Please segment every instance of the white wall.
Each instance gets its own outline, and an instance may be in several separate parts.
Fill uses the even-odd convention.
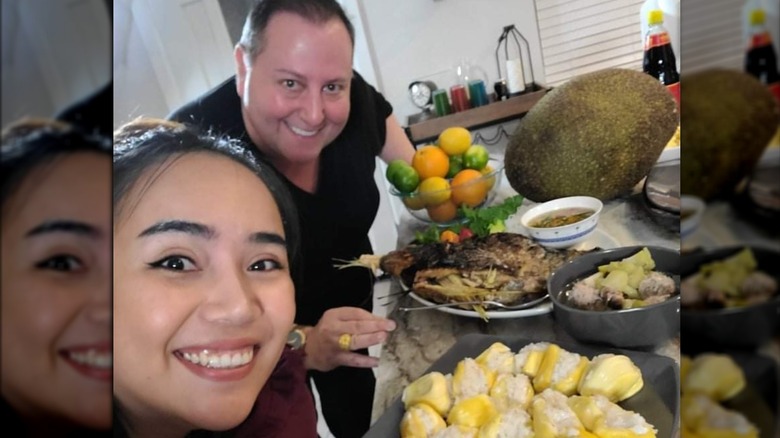
[[[504,25],[514,24],[530,44],[535,82],[544,83],[534,0],[365,0],[360,2],[364,15],[364,26],[368,44],[373,50],[377,78],[380,89],[393,106],[401,124],[406,125],[406,117],[420,111],[410,101],[407,94],[408,83],[423,78],[434,80],[439,88],[448,88],[456,82],[454,68],[464,57],[487,72],[489,91],[497,78],[495,52]]]

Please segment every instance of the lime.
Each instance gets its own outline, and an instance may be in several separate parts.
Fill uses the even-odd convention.
[[[449,179],[453,178],[455,175],[463,169],[463,155],[454,155],[449,157],[449,169],[447,174],[445,177]]]
[[[471,145],[463,155],[463,163],[465,168],[480,170],[486,166],[489,160],[489,154],[486,148],[481,145]]]
[[[387,167],[385,175],[387,180],[394,185],[395,175],[399,169],[405,166],[409,166],[409,163],[401,159],[395,159],[390,162]]]
[[[409,165],[404,163],[404,165],[397,168],[393,175],[395,181],[391,181],[397,190],[403,193],[411,193],[417,188],[420,182],[420,178],[416,170]]]

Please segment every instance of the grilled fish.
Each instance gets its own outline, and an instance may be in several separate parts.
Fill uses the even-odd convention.
[[[493,300],[506,304],[519,304],[546,294],[546,283],[550,274],[565,262],[585,253],[584,251],[546,249],[523,235],[511,233],[497,233],[482,237],[472,237],[460,243],[438,243],[419,245],[411,245],[403,249],[392,251],[379,259],[379,268],[388,274],[400,278],[403,283],[421,297],[439,303]]]

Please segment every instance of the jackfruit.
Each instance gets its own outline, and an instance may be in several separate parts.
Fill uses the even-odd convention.
[[[538,342],[534,343],[528,344],[519,350],[515,357],[515,373],[522,373],[532,378],[536,376],[544,353],[550,344],[546,342]]]
[[[578,76],[554,88],[538,101],[520,121],[507,146],[504,159],[505,173],[511,188],[532,201],[539,202],[574,195],[588,195],[604,200],[612,199],[629,191],[648,174],[678,126],[677,104],[672,96],[658,80],[640,71],[612,68]]]
[[[591,437],[594,436],[588,432],[575,413],[567,403],[567,398],[559,392],[550,389],[546,389],[535,396],[532,402],[531,414],[535,438]]]
[[[759,434],[758,429],[743,414],[725,408],[706,396],[698,394],[682,396],[680,413],[682,422],[689,431],[698,436],[710,438],[758,438]]]
[[[589,362],[588,358],[584,356],[564,350],[556,344],[550,344],[543,355],[539,369],[533,380],[533,387],[538,394],[548,388],[551,388],[568,396],[575,393],[582,375]]]
[[[454,404],[447,417],[447,423],[451,425],[459,425],[467,427],[479,428],[484,424],[492,419],[498,412],[489,396],[485,394],[481,394],[476,396],[460,400]]]
[[[515,365],[514,360],[515,355],[509,347],[502,343],[498,342],[494,343],[480,354],[475,360],[484,367],[499,374],[511,374],[514,370]]]
[[[495,380],[496,375],[494,371],[489,370],[471,358],[466,358],[457,363],[451,382],[452,388],[453,398],[458,399],[471,397],[480,394],[488,394]]]
[[[534,394],[534,389],[528,376],[522,375],[503,374],[498,376],[489,394],[493,400],[498,410],[502,412],[518,406],[525,409],[529,406]]]
[[[446,379],[444,375],[438,372],[432,372],[422,376],[407,386],[402,393],[402,401],[406,409],[413,405],[420,403],[424,403],[430,406],[439,414],[445,417],[451,405],[451,400]]]
[[[723,401],[733,397],[743,390],[746,385],[745,374],[729,355],[713,353],[699,354],[694,358],[686,375],[685,381],[681,387],[684,394],[702,394],[716,401]]]
[[[420,404],[409,407],[402,418],[400,425],[401,438],[426,438],[446,428],[445,420],[432,408],[426,404]]]
[[[467,427],[458,425],[451,425],[442,431],[437,433],[433,438],[476,438],[479,431],[479,429],[471,427]]]
[[[692,362],[692,360],[690,356],[683,354],[680,359],[680,380],[681,384],[680,387],[681,391],[685,384]]]
[[[709,200],[720,194],[730,193],[740,181],[752,171],[778,128],[780,112],[772,93],[757,79],[742,71],[719,69],[711,69],[684,76],[681,80],[681,100],[684,104],[681,110],[681,143],[685,145],[681,150],[680,177],[681,193],[693,195]]]
[[[643,380],[641,371],[626,355],[602,354],[593,358],[586,369],[579,383],[577,393],[587,396],[598,394],[604,396],[614,403],[630,398],[643,388]]]
[[[587,430],[601,438],[656,438],[656,430],[639,414],[632,411],[625,410],[605,397],[600,395],[593,396],[573,396],[566,401]]]
[[[512,437],[516,438],[533,437],[534,434],[530,416],[526,410],[519,407],[515,407],[505,412],[498,414],[480,428],[478,438],[505,438]]]

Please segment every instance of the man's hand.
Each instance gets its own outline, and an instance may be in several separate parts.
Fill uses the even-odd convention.
[[[374,315],[362,309],[353,307],[340,307],[326,311],[316,326],[307,329],[307,341],[305,347],[306,356],[305,363],[307,368],[322,371],[329,371],[339,366],[346,366],[368,368],[378,366],[378,358],[352,352],[383,342],[387,339],[389,332],[395,329],[396,325],[394,321]],[[348,350],[342,349],[339,344],[339,338],[345,334],[352,335]]]

